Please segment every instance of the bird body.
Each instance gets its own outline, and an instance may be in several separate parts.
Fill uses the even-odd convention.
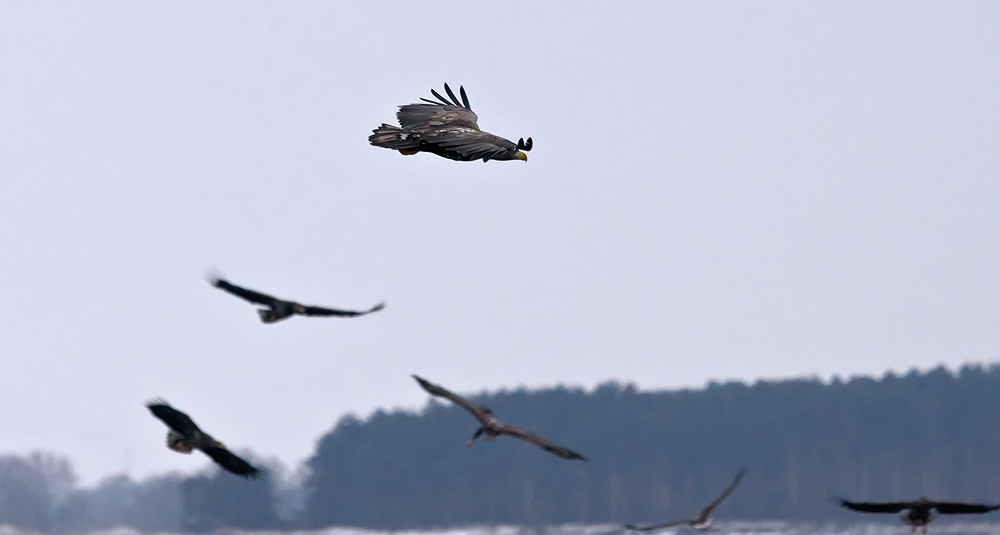
[[[448,399],[457,405],[467,410],[480,422],[480,426],[466,445],[470,447],[479,436],[484,436],[484,441],[491,441],[501,435],[506,435],[532,443],[551,453],[568,460],[579,460],[586,461],[587,458],[567,448],[555,444],[535,434],[511,425],[503,424],[494,416],[492,410],[478,405],[463,397],[453,393],[416,375],[411,375],[421,387],[430,394]]]
[[[172,450],[189,455],[195,449],[200,450],[211,458],[225,470],[245,478],[254,479],[261,476],[261,471],[231,452],[220,442],[201,430],[188,415],[170,406],[166,401],[156,400],[147,404],[147,408],[170,428],[167,435],[167,446]]]
[[[713,525],[714,521],[710,516],[713,511],[734,491],[745,473],[745,469],[741,469],[737,474],[730,486],[726,489],[711,503],[707,506],[696,516],[686,519],[642,527],[638,527],[630,524],[625,526],[628,529],[636,531],[654,531],[680,525],[686,525],[702,531],[709,529]]]
[[[279,299],[273,296],[235,285],[218,276],[209,277],[209,282],[215,287],[237,296],[251,303],[263,305],[267,307],[256,310],[263,323],[274,323],[295,315],[310,316],[326,316],[357,317],[381,310],[386,306],[384,302],[378,304],[367,310],[359,311],[334,309],[316,306],[304,305],[296,302]]]
[[[402,105],[397,113],[399,127],[383,123],[369,138],[371,145],[396,150],[405,155],[428,152],[456,161],[493,160],[527,160],[526,152],[532,148],[533,143],[530,136],[526,142],[522,139],[516,144],[506,139],[480,130],[478,124],[478,116],[472,111],[464,87],[460,87],[461,102],[446,83],[444,87],[449,99],[432,90],[435,100],[420,98],[425,102]]]
[[[924,497],[920,497],[916,500],[907,502],[853,502],[846,500],[840,500],[840,505],[853,511],[868,513],[898,513],[902,511],[907,511],[901,517],[902,522],[911,527],[911,532],[915,532],[918,527],[923,527],[923,533],[927,533],[927,526],[939,514],[980,514],[1000,509],[1000,505],[975,504],[962,502],[943,502],[931,501]]]

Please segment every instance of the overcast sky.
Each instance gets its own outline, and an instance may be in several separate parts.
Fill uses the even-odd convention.
[[[422,406],[428,397],[408,376],[414,372],[461,392],[566,384],[590,388],[611,378],[652,389],[701,386],[711,380],[871,374],[1000,359],[1000,4],[991,2],[574,2],[476,3],[388,2],[123,2],[4,2],[0,27],[0,452],[52,451],[71,457],[84,484],[124,470],[135,478],[172,469],[193,472],[209,465],[207,457],[179,455],[164,448],[165,427],[145,410],[143,402],[161,395],[227,445],[296,466],[343,414]],[[369,131],[444,82],[465,87],[482,129],[509,138],[534,137],[528,162],[463,163],[425,154],[410,156],[368,145]],[[210,287],[204,275],[215,267],[236,283],[310,304],[363,309],[385,299],[386,310],[358,319],[301,319],[263,326],[249,304]]]

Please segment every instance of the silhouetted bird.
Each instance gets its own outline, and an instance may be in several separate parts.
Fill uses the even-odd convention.
[[[927,525],[937,516],[934,512],[942,514],[975,514],[984,513],[1000,509],[1000,505],[973,504],[960,502],[934,502],[922,497],[914,501],[906,502],[852,502],[845,500],[839,500],[841,506],[854,511],[869,513],[897,513],[904,510],[908,511],[901,518],[904,524],[911,526],[911,532],[915,532],[917,527],[923,527],[923,533],[927,533]]]
[[[460,87],[461,103],[446,83],[444,87],[450,101],[432,89],[431,92],[437,101],[421,98],[424,103],[401,105],[397,115],[400,127],[382,123],[369,138],[370,143],[375,146],[397,150],[406,156],[422,152],[430,152],[449,159],[460,161],[518,160],[527,161],[526,152],[531,150],[533,143],[530,136],[526,143],[522,138],[516,144],[506,139],[480,130],[477,123],[478,117],[471,109],[464,87]]]
[[[214,276],[209,278],[209,282],[216,287],[239,297],[251,303],[265,305],[267,308],[257,310],[262,322],[267,323],[274,323],[294,315],[313,316],[326,316],[357,317],[381,310],[386,307],[384,302],[378,304],[367,310],[361,311],[343,310],[304,305],[291,301],[282,300],[266,294],[234,285],[220,277]]]
[[[568,460],[587,460],[587,458],[567,448],[555,444],[535,434],[510,425],[501,424],[493,415],[492,410],[480,406],[437,385],[431,383],[416,375],[411,375],[424,390],[435,396],[443,397],[470,412],[482,424],[466,445],[471,446],[478,437],[485,434],[484,441],[490,441],[501,435],[506,435],[535,444],[549,452]]]
[[[632,525],[625,525],[626,529],[638,531],[651,531],[681,525],[687,525],[700,530],[708,530],[714,522],[710,517],[711,512],[720,505],[735,489],[739,483],[745,472],[745,469],[741,469],[730,486],[710,504],[706,507],[697,515],[692,518],[665,523],[643,527],[639,527]]]
[[[165,401],[157,399],[147,404],[147,408],[158,418],[171,428],[167,436],[167,446],[171,449],[182,453],[189,454],[195,449],[201,450],[227,471],[246,478],[253,479],[260,477],[261,471],[228,450],[225,446],[203,431],[195,424],[187,414],[173,408]]]

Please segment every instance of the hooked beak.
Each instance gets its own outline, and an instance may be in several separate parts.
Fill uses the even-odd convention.
[[[519,150],[514,154],[514,159],[516,159],[521,160],[526,162],[527,161],[527,157],[526,153],[520,150]]]

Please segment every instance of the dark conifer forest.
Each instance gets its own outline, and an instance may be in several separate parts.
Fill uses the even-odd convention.
[[[739,487],[714,515],[720,519],[781,519],[847,522],[894,520],[844,512],[831,500],[840,496],[857,500],[909,500],[924,495],[936,499],[1000,503],[1000,366],[967,366],[955,372],[939,368],[928,372],[827,382],[805,379],[714,384],[701,389],[644,392],[612,381],[590,391],[573,388],[501,391],[472,396],[477,403],[490,407],[501,420],[526,428],[590,457],[588,462],[566,461],[510,436],[465,447],[478,424],[466,411],[434,400],[420,412],[377,412],[365,419],[344,416],[320,439],[303,486],[280,494],[272,477],[250,482],[217,470],[191,477],[165,476],[138,482],[113,477],[92,490],[74,488],[70,461],[50,455],[0,456],[0,523],[46,531],[70,531],[127,525],[146,530],[212,531],[222,527],[273,529],[343,525],[382,529],[425,528],[477,524],[641,523],[683,518],[695,514],[727,486],[741,466],[748,470]],[[297,507],[275,506],[289,495],[302,496]]]

